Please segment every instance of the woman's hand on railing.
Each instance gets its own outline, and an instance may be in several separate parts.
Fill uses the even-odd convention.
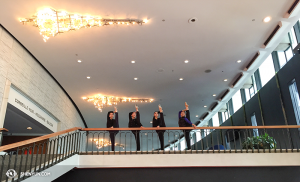
[[[196,129],[198,127],[194,124],[191,125]]]

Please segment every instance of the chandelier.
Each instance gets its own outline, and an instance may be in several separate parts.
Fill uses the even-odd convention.
[[[126,25],[132,25],[136,24],[141,25],[148,22],[148,20],[128,19],[103,19],[99,17],[95,16],[85,16],[78,14],[71,14],[65,11],[58,11],[54,9],[50,8],[46,8],[39,11],[31,18],[23,18],[19,21],[24,24],[27,23],[33,23],[33,26],[38,27],[45,43],[49,38],[51,36],[55,36],[59,34],[74,30],[77,30],[81,28],[86,28],[97,27],[101,26],[117,24]]]
[[[94,144],[95,142],[96,146],[98,149],[112,145],[111,144],[111,142],[103,139],[94,139]],[[115,146],[118,146],[123,148],[123,150],[125,146],[123,144],[115,143]]]
[[[98,95],[90,97],[82,97],[82,99],[89,102],[93,102],[94,106],[101,112],[104,107],[116,105],[119,103],[134,102],[139,102],[144,103],[142,102],[148,103],[148,102],[150,103],[154,101],[154,99],[142,99],[134,98],[120,97],[108,96],[104,96],[100,94],[98,94]]]

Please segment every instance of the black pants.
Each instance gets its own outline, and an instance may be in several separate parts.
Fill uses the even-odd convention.
[[[190,148],[191,150],[191,145],[190,140],[191,142],[190,135],[190,131],[192,130],[183,130],[184,133],[187,146],[188,151]]]
[[[162,150],[164,150],[164,131],[157,131],[158,136],[160,141],[161,149]]]
[[[136,143],[137,151],[140,151],[140,131],[132,131],[135,137]]]
[[[111,151],[114,151],[115,149],[115,136],[117,133],[112,132],[111,134],[110,132],[111,146]]]

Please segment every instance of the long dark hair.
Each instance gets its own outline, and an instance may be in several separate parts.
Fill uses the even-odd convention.
[[[110,113],[115,113],[113,111],[109,111],[107,114],[107,120],[111,120],[110,119],[109,117]]]
[[[155,119],[155,116],[153,116],[152,123]],[[153,113],[157,112],[159,114],[161,112],[157,111],[156,111]]]

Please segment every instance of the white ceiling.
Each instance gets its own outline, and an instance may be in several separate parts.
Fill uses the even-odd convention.
[[[139,104],[143,126],[149,127],[153,112],[158,109],[156,105],[161,104],[164,111],[167,126],[178,126],[177,112],[184,108],[184,101],[189,103],[193,122],[199,120],[195,116],[204,114],[219,97],[213,97],[212,94],[219,96],[232,84],[234,78],[247,64],[260,47],[293,2],[293,0],[253,0],[249,1],[233,0],[217,0],[213,1],[195,0],[188,1],[176,0],[157,1],[133,0],[123,1],[83,0],[51,0],[41,1],[29,0],[25,1],[17,0],[2,0],[0,8],[0,23],[7,29],[43,64],[65,89],[79,108],[89,127],[106,127],[106,113],[113,108],[105,108],[102,113],[96,110],[93,105],[82,100],[82,96],[91,96],[98,93],[107,95],[146,98],[155,98],[155,103]],[[39,34],[39,30],[32,26],[19,24],[18,18],[30,17],[39,9],[45,6],[74,13],[97,15],[103,18],[128,18],[149,19],[148,23],[141,26],[110,26],[86,29],[70,32],[50,38],[46,44]],[[125,103],[118,106],[120,117],[120,127],[127,127],[129,112],[134,110],[134,103]],[[272,16],[271,23],[263,23],[262,19],[267,16]],[[198,17],[198,22],[191,24],[187,21],[193,17]],[[183,63],[186,59],[191,61],[187,64]],[[77,59],[81,59],[83,63],[77,63]],[[135,60],[136,64],[131,64],[130,60]],[[204,72],[208,69],[213,71],[209,73]],[[239,65],[236,60],[243,60]],[[138,77],[137,82],[132,78]],[[165,71],[157,72],[161,68]],[[85,78],[91,76],[90,81]],[[224,82],[225,77],[229,82]],[[182,77],[183,81],[178,80]]]

